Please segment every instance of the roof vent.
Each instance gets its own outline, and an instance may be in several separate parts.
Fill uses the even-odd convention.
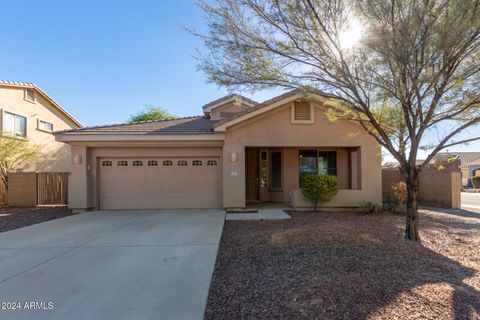
[[[312,113],[311,115],[312,110],[311,106],[309,102],[302,101],[300,102],[295,102],[294,109],[294,118],[293,116],[294,121],[299,121],[303,122],[304,121],[308,121],[308,122],[312,120]]]

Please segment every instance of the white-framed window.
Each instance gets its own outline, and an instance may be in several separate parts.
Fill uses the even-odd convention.
[[[201,160],[193,160],[192,162],[192,166],[202,166],[203,164]]]
[[[177,162],[177,166],[188,166],[188,161],[184,160],[178,160]]]
[[[27,129],[27,121],[26,117],[7,112],[4,112],[3,118],[3,129],[4,133],[11,135],[23,137],[26,137],[27,133],[26,131]]]
[[[38,120],[38,129],[41,130],[49,132],[53,132],[53,124],[42,120]]]
[[[36,102],[36,94],[34,90],[32,89],[25,89],[24,94],[24,99],[31,102]]]
[[[128,166],[128,161],[124,160],[121,160],[117,161],[117,166],[121,166],[125,167]]]
[[[158,161],[156,160],[148,160],[147,162],[147,166],[158,166]]]
[[[292,107],[291,115],[291,119],[292,123],[298,123],[309,124],[314,123],[314,111],[313,106],[310,102],[306,101],[296,101]]]
[[[114,163],[110,160],[104,160],[101,162],[101,166],[104,167],[111,167],[113,164]]]
[[[215,160],[208,160],[207,162],[207,166],[217,166],[217,161]]]
[[[143,161],[139,160],[136,160],[132,161],[132,166],[143,166]]]
[[[162,166],[173,166],[173,161],[171,160],[164,160],[162,164],[164,165]]]

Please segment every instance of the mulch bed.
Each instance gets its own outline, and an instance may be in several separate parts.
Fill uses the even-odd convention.
[[[68,216],[73,214],[71,210],[65,207],[46,207],[24,208],[0,207],[0,232],[2,232],[38,223]]]
[[[386,213],[367,216],[356,212],[289,212],[292,220],[272,221],[226,221],[216,263],[205,314],[206,319],[480,319],[480,214],[462,211],[444,213],[436,211],[422,211],[420,221],[422,242],[412,242],[403,239],[404,217]]]

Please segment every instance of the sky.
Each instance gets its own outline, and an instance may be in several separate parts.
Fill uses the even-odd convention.
[[[197,69],[197,62],[193,57],[196,49],[202,50],[202,42],[187,31],[185,27],[206,31],[201,11],[192,0],[138,0],[96,1],[86,0],[78,1],[50,0],[34,1],[0,0],[1,5],[0,16],[2,31],[0,38],[0,79],[30,82],[37,84],[58,102],[85,126],[125,122],[131,115],[151,105],[167,108],[172,113],[179,116],[200,115],[202,105],[228,94],[227,90],[207,83],[205,75]],[[246,96],[260,102],[282,93],[281,89],[253,93]],[[466,146],[453,147],[449,151],[480,151],[480,141]],[[479,135],[480,127],[469,134]],[[421,151],[419,158],[426,157],[425,153]]]

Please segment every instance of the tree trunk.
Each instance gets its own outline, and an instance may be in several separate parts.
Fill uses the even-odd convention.
[[[415,169],[411,169],[406,172],[407,195],[406,210],[406,220],[405,237],[406,239],[415,241],[420,240],[418,229],[418,202],[419,180],[418,171]]]
[[[317,210],[317,205],[318,201],[317,198],[314,202],[314,212],[318,211]]]

